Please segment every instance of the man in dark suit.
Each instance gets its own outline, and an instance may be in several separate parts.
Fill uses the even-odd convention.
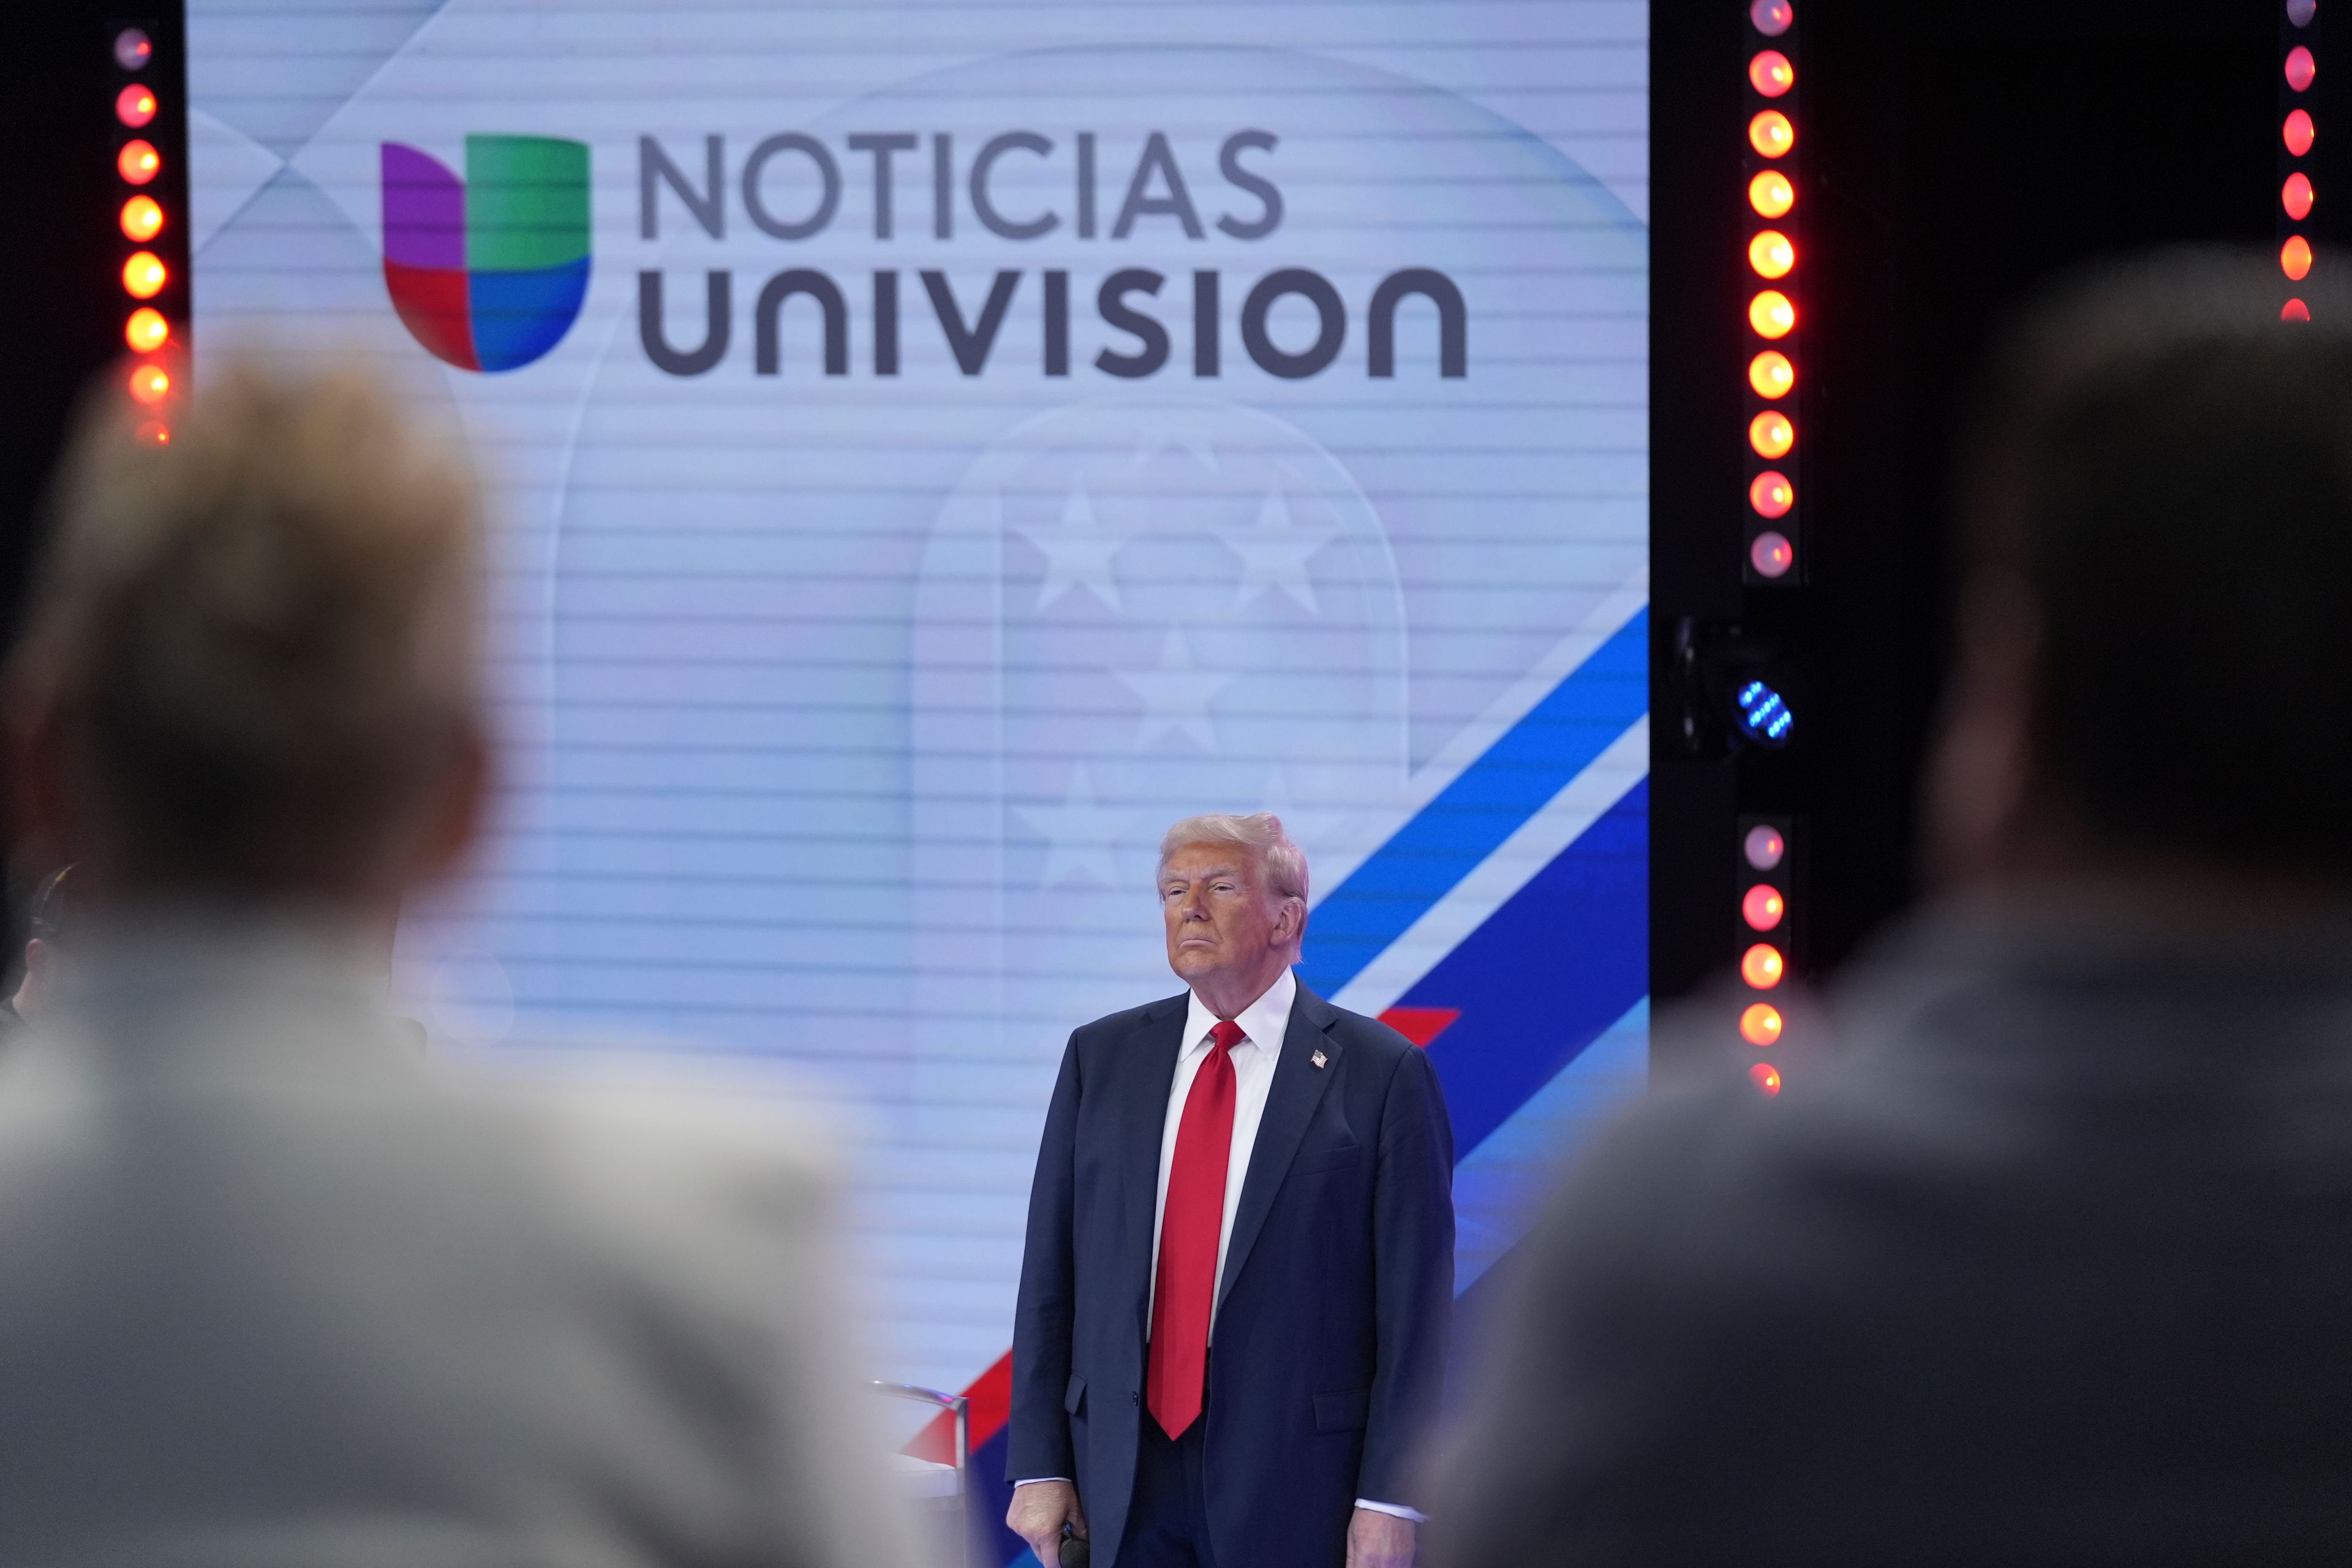
[[[1452,1129],[1427,1059],[1393,1030],[1314,996],[1291,973],[1307,919],[1307,864],[1274,816],[1200,816],[1176,825],[1162,842],[1160,884],[1170,962],[1188,993],[1095,1021],[1072,1034],[1048,1112],[1031,1203],[1015,1334],[1008,1476],[1016,1488],[1007,1523],[1055,1568],[1065,1529],[1091,1542],[1097,1568],[1398,1568],[1412,1561],[1418,1521],[1409,1454],[1440,1385],[1453,1286]]]
[[[1832,1026],[1845,1054],[1769,1100],[1738,1080],[1655,1100],[1581,1165],[1526,1249],[1521,1285],[1440,1492],[1430,1556],[1446,1564],[2316,1564],[2352,1562],[2352,779],[2342,692],[2352,611],[2352,296],[2307,289],[2309,321],[2283,321],[2275,267],[2206,258],[2143,262],[2057,301],[2021,341],[1976,446],[1961,657],[1929,791],[1947,897],[1842,985]],[[1728,1042],[1736,1002],[1709,1021]]]

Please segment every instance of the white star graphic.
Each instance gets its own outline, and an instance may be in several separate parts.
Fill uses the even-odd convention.
[[[1047,558],[1047,567],[1035,610],[1041,613],[1074,586],[1084,586],[1114,612],[1124,612],[1118,588],[1111,569],[1112,559],[1127,542],[1126,538],[1099,527],[1082,476],[1074,476],[1056,531],[1023,526],[1015,530]]]
[[[1091,879],[1110,889],[1119,883],[1111,847],[1134,814],[1105,809],[1097,805],[1090,773],[1085,763],[1075,763],[1063,804],[1058,806],[1019,806],[1022,816],[1047,840],[1047,850],[1038,886],[1043,890],[1065,881]]]
[[[1285,495],[1279,489],[1269,491],[1261,504],[1257,524],[1254,530],[1218,530],[1218,536],[1244,562],[1244,575],[1237,593],[1236,607],[1245,606],[1269,589],[1278,587],[1308,613],[1319,616],[1319,605],[1306,568],[1309,559],[1337,537],[1337,530],[1296,527]]]
[[[1115,669],[1111,673],[1143,700],[1144,708],[1134,748],[1140,751],[1163,735],[1178,731],[1213,754],[1218,749],[1208,705],[1234,678],[1232,674],[1220,675],[1196,669],[1181,627],[1171,626],[1155,669]]]

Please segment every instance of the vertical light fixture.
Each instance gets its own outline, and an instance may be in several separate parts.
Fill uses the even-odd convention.
[[[1802,257],[1798,238],[1799,87],[1794,0],[1748,0],[1744,31],[1747,121],[1743,153],[1746,305],[1744,329],[1748,343],[1747,488],[1744,498],[1743,577],[1750,583],[1789,583],[1802,577],[1798,469],[1800,374],[1794,351],[1801,317],[1794,279]]]
[[[2310,321],[2310,310],[2299,289],[2318,260],[2306,227],[2318,195],[2310,174],[2311,154],[2319,131],[2313,115],[2311,88],[2316,77],[2315,37],[2316,0],[2285,0],[2281,33],[2280,140],[2278,164],[2281,179],[2277,228],[2279,263],[2285,283],[2280,319],[2287,321]]]
[[[1737,501],[1743,517],[1743,580],[1751,585],[1796,584],[1805,577],[1804,492],[1800,459],[1804,429],[1800,342],[1806,312],[1801,197],[1801,73],[1795,0],[1748,0],[1743,34],[1746,125],[1742,159],[1744,321],[1747,352],[1744,488]],[[1742,994],[1735,1026],[1749,1055],[1747,1073],[1759,1093],[1777,1097],[1784,1084],[1777,1055],[1788,1026],[1779,987],[1789,972],[1792,920],[1790,872],[1791,818],[1743,816],[1738,819],[1738,921]],[[1740,689],[1740,719],[1748,739],[1776,748],[1788,741],[1790,716],[1778,691],[1759,680]]]
[[[119,206],[116,222],[123,246],[119,278],[125,297],[122,337],[131,358],[125,385],[131,396],[145,411],[137,430],[142,438],[161,446],[171,439],[167,408],[177,386],[175,350],[183,334],[176,318],[185,299],[185,285],[173,266],[156,252],[155,241],[180,226],[172,193],[185,188],[159,143],[163,128],[153,123],[168,111],[163,97],[164,74],[157,66],[156,24],[117,21],[107,26],[111,68],[106,89],[119,135],[113,156]]]
[[[1784,816],[1746,816],[1738,819],[1739,867],[1739,931],[1744,948],[1740,967],[1743,998],[1736,1026],[1740,1039],[1750,1048],[1748,1075],[1761,1093],[1776,1096],[1783,1086],[1782,1069],[1773,1059],[1789,1027],[1778,990],[1789,969],[1792,908],[1791,845],[1795,819]]]

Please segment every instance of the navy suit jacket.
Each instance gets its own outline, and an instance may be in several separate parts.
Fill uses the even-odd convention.
[[[1213,1337],[1203,1458],[1210,1540],[1223,1568],[1339,1568],[1356,1498],[1419,1506],[1411,1451],[1439,1392],[1453,1293],[1452,1133],[1440,1087],[1425,1056],[1389,1026],[1334,1006],[1299,986],[1227,1246]],[[1183,994],[1088,1023],[1072,1034],[1049,1108],[1031,1200],[1014,1341],[1008,1478],[1075,1477],[1100,1568],[1114,1568],[1129,1509],[1141,1431],[1155,1205],[1164,1125],[1188,1008]]]

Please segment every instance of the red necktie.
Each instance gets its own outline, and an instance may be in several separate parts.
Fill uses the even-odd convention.
[[[1246,1036],[1238,1023],[1223,1019],[1211,1031],[1213,1045],[1192,1082],[1179,1126],[1161,1226],[1149,1356],[1149,1409],[1171,1439],[1180,1436],[1198,1418],[1202,1407],[1207,1352],[1236,1099],[1236,1079],[1229,1051]]]

